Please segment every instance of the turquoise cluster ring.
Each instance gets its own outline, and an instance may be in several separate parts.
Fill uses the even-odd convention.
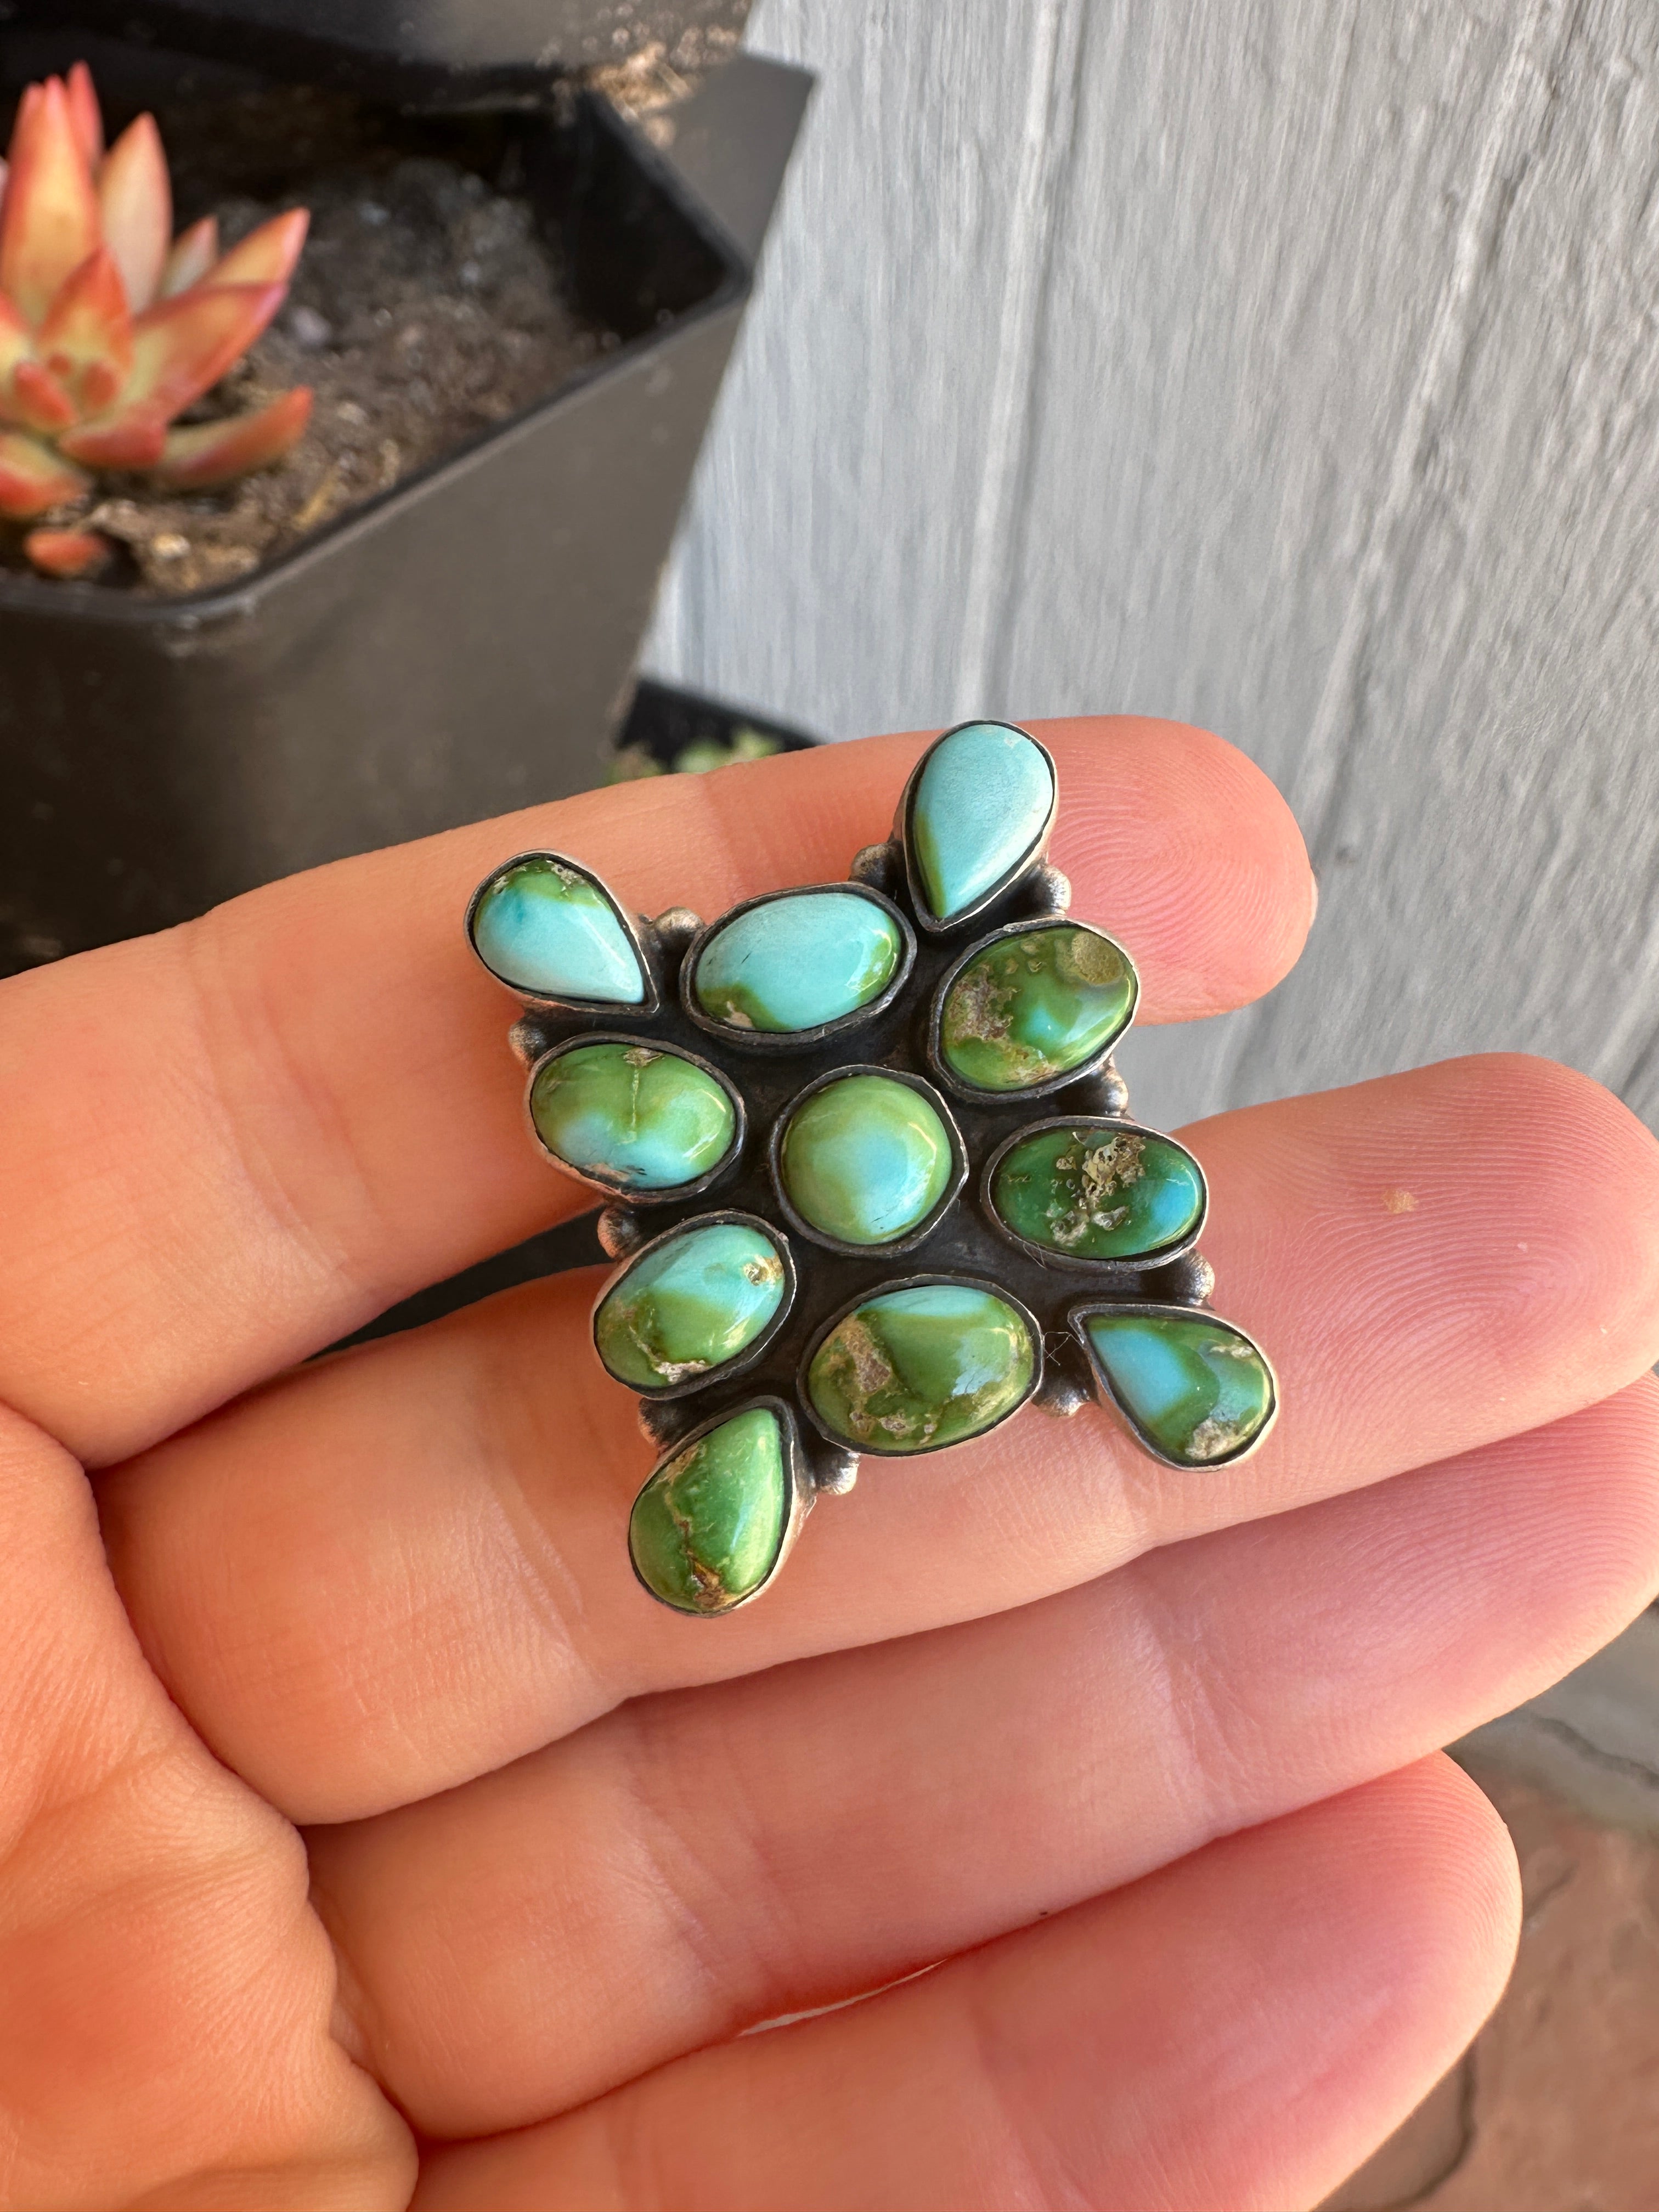
[[[975,720],[944,732],[906,784],[890,838],[857,854],[848,881],[768,892],[706,924],[684,908],[635,918],[582,862],[547,850],[514,854],[477,887],[465,917],[472,951],[522,1007],[512,1032],[532,1138],[550,1163],[601,1198],[600,1242],[617,1263],[593,1307],[592,1342],[605,1370],[638,1396],[642,1425],[661,1455],[632,1505],[628,1542],[635,1577],[653,1598],[690,1616],[725,1615],[770,1585],[817,1495],[849,1490],[863,1458],[903,1460],[987,1433],[1030,1401],[1064,1416],[1097,1401],[1163,1466],[1184,1473],[1232,1464],[1259,1447],[1278,1413],[1278,1385],[1267,1356],[1244,1331],[1210,1310],[1212,1273],[1196,1249],[1209,1204],[1202,1167],[1181,1143],[1133,1121],[1112,1053],[1133,1019],[1139,988],[1131,957],[1105,931],[1069,917],[1070,885],[1048,862],[1059,783],[1048,749],[1015,725]]]

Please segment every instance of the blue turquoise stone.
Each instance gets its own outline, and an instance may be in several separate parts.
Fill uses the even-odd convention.
[[[747,1351],[775,1317],[785,1295],[787,1273],[776,1244],[759,1227],[735,1222],[689,1226],[638,1257],[623,1270],[605,1296],[595,1316],[594,1339],[605,1366],[616,1379],[638,1390],[658,1390],[710,1371]]]
[[[1272,1373],[1259,1350],[1241,1330],[1206,1312],[1128,1311],[1091,1314],[1083,1322],[1091,1348],[1121,1410],[1141,1437],[1171,1462],[1193,1467],[1218,1464],[1241,1456],[1264,1431],[1276,1407]]]
[[[1054,796],[1053,773],[1043,752],[1030,738],[1001,725],[978,723],[966,726],[938,742],[926,762],[913,798],[909,826],[914,859],[927,908],[936,920],[945,921],[974,905],[1033,848],[1049,817]]]
[[[671,1051],[641,1045],[601,1042],[574,1048],[540,1062],[530,1083],[530,1111],[536,1131],[550,1152],[576,1170],[619,1189],[665,1189],[699,1179],[720,1164],[736,1137],[736,1115],[729,1094],[708,1073]]]
[[[948,1130],[929,1097],[907,1085],[881,1075],[855,1073],[826,1085],[794,1109],[779,1151],[785,1193],[803,1219],[823,1234],[853,1245],[875,1245],[895,1241],[918,1227],[939,1204],[948,1188],[954,1163]]]
[[[472,921],[473,942],[486,966],[508,986],[533,996],[628,1005],[641,1005],[647,994],[639,958],[608,897],[589,877],[552,855],[537,855],[516,864],[493,880],[478,902]]]
[[[707,1015],[736,1028],[775,1033],[804,1030],[842,1018],[879,997],[899,968],[904,945],[897,923],[884,908],[856,893],[831,890],[786,894],[751,908],[712,933],[699,956],[695,981],[696,997]]]

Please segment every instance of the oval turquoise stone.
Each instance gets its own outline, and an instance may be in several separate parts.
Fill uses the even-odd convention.
[[[763,1407],[736,1414],[668,1461],[647,1480],[631,1509],[629,1550],[638,1576],[654,1596],[681,1611],[705,1614],[723,1612],[761,1587],[775,1565],[787,1530],[791,1499],[784,1442],[776,1414]]]
[[[616,1379],[638,1390],[658,1389],[710,1370],[744,1352],[774,1319],[783,1299],[787,1279],[783,1261],[770,1237],[742,1223],[691,1225],[629,1264],[605,1294],[595,1316],[595,1341],[605,1367]]]
[[[486,967],[509,986],[532,995],[627,1005],[642,1004],[647,993],[638,957],[609,899],[591,878],[551,855],[536,855],[498,875],[479,900],[472,919],[472,940]]]
[[[1081,1125],[1040,1128],[1006,1152],[993,1176],[992,1203],[998,1216],[1014,1233],[1042,1247],[1073,1258],[1107,1261],[1146,1257],[1174,1246],[1196,1230],[1206,1197],[1201,1173],[1193,1157],[1173,1140],[1151,1133]]]
[[[1132,963],[1113,940],[1086,927],[1065,922],[999,939],[969,962],[950,986],[942,1012],[939,1048],[947,1067],[966,1085],[993,1092],[1010,1092],[1042,1084],[1079,1067],[1111,1045],[1128,1025],[1139,987]]]
[[[1036,846],[1051,814],[1054,794],[1053,773],[1045,754],[1028,736],[999,724],[968,724],[939,741],[927,757],[912,799],[909,824],[914,860],[927,908],[935,919],[946,920],[974,905]]]
[[[939,1113],[926,1095],[884,1076],[860,1074],[843,1078],[811,1094],[792,1115],[781,1146],[780,1166],[785,1193],[801,1218],[826,1236],[856,1245],[876,1245],[893,1241],[916,1228],[940,1202],[950,1183],[953,1164],[949,1133]]]
[[[802,1030],[843,1018],[880,996],[898,969],[904,945],[898,925],[883,908],[853,892],[824,890],[784,895],[750,908],[713,933],[699,956],[695,981],[696,997],[708,1016],[738,1028],[774,1033]]]
[[[698,1179],[715,1168],[729,1152],[736,1135],[736,1114],[727,1092],[708,1073],[671,1052],[640,1045],[605,1042],[575,1048],[540,1063],[531,1081],[530,1109],[536,1132],[550,1152],[580,1172],[620,1188],[664,1189]]]
[[[1031,1387],[1036,1356],[1027,1326],[1018,1312],[988,1289],[951,1284],[927,1284],[876,1296],[839,1322],[812,1357],[807,1376],[808,1395],[821,1420],[834,1435],[855,1447],[889,1454],[935,1449],[981,1432],[1018,1405]]]
[[[1166,1457],[1185,1466],[1212,1465],[1240,1456],[1265,1429],[1274,1410],[1275,1395],[1272,1374],[1260,1352],[1243,1332],[1206,1313],[1117,1312],[1089,1316],[1083,1322],[1091,1349],[1118,1404],[1136,1431]]]

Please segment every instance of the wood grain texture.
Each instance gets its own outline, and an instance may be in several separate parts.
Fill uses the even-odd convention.
[[[1322,913],[1303,968],[1266,1006],[1197,1031],[1142,1035],[1125,1056],[1139,1110],[1158,1121],[1487,1046],[1530,1046],[1586,1066],[1659,1120],[1659,744],[1653,737],[1659,491],[1659,18],[1638,0],[1158,1],[957,0],[946,9],[864,0],[758,0],[750,42],[818,70],[823,82],[669,582],[651,652],[657,669],[836,733],[991,713],[1130,708],[1204,721],[1244,745],[1291,794],[1321,871]]]

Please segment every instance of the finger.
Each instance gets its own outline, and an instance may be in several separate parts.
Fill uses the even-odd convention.
[[[334,1966],[324,1933],[306,1904],[304,1855],[292,1830],[208,1758],[144,1668],[106,1573],[87,1484],[66,1453],[17,1416],[0,1410],[0,2203],[52,2212],[100,2212],[115,2203],[187,2208],[249,2203],[374,2212],[404,2203],[414,2166],[407,2130],[331,2036]]]
[[[590,1199],[532,1154],[504,1040],[511,1002],[477,968],[462,940],[460,918],[475,881],[514,850],[544,843],[584,856],[634,908],[695,902],[708,915],[763,889],[844,875],[856,848],[883,834],[921,738],[894,739],[600,793],[325,869],[257,892],[187,927],[0,983],[0,1072],[9,1127],[0,1160],[0,1394],[98,1464],[130,1451],[359,1325],[401,1297],[586,1206]],[[1265,777],[1221,741],[1180,726],[1119,719],[1048,725],[1065,794],[1055,860],[1073,872],[1079,911],[1121,932],[1143,967],[1149,1018],[1180,1019],[1257,996],[1289,968],[1311,916],[1311,884],[1294,822]]]
[[[565,2118],[520,2134],[441,2153],[428,2164],[411,2212],[516,2212],[556,2203],[565,2212],[677,2207],[677,2212],[832,2212],[1111,2205],[1155,2212],[1311,2204],[1346,2175],[1434,2081],[1494,2003],[1513,1954],[1518,1913],[1514,1857],[1497,1815],[1457,1770],[1440,1759],[1217,1845],[1170,1869],[851,2008],[682,2060]]]
[[[624,1395],[601,1376],[585,1342],[592,1279],[533,1286],[433,1328],[304,1372],[150,1455],[105,1485],[106,1534],[121,1588],[153,1663],[217,1753],[297,1819],[343,1820],[425,1796],[531,1750],[630,1694],[716,1678],[1018,1605],[1103,1572],[1149,1547],[1337,1493],[1555,1419],[1623,1387],[1659,1355],[1659,1151],[1632,1116],[1596,1086],[1541,1061],[1473,1060],[1214,1121],[1194,1140],[1211,1175],[1221,1303],[1279,1361],[1284,1413],[1261,1453],[1236,1468],[1177,1477],[1145,1457],[1099,1413],[1063,1425],[1030,1410],[990,1437],[915,1464],[870,1463],[853,1495],[816,1510],[781,1583],[762,1604],[717,1625],[669,1615],[638,1591],[625,1556],[627,1505],[650,1462]]]
[[[374,2072],[423,2133],[473,2136],[569,2108],[671,2058],[764,2021],[842,2000],[1146,1874],[1206,1844],[1404,1765],[1548,1686],[1625,1626],[1659,1585],[1659,1389],[1651,1379],[1569,1421],[1358,1494],[1161,1551],[1098,1583],[992,1620],[632,1705],[556,1747],[473,1784],[369,1822],[312,1832],[313,1891],[343,1960],[343,1985]]]

